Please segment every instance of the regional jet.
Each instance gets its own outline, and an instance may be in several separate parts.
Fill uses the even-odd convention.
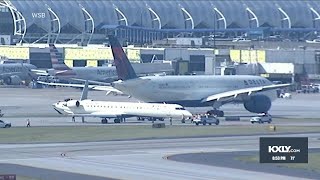
[[[102,123],[107,123],[109,118],[115,118],[114,121],[116,123],[120,123],[124,118],[131,117],[145,117],[168,118],[179,118],[182,120],[186,118],[192,117],[192,114],[188,111],[184,109],[181,105],[174,104],[154,103],[117,102],[103,101],[96,101],[87,99],[88,87],[88,82],[87,80],[85,86],[83,90],[80,100],[76,100],[68,99],[64,101],[53,104],[54,109],[60,114],[72,116],[73,118],[78,117],[82,117],[82,121],[84,122],[84,117],[97,117],[102,118]]]
[[[109,40],[114,58],[115,63],[119,80],[110,84],[114,87],[122,92],[145,102],[160,103],[164,102],[168,103],[179,104],[186,107],[192,107],[211,106],[215,109],[211,112],[219,116],[224,116],[223,111],[216,110],[221,106],[228,103],[239,103],[243,104],[245,109],[253,113],[267,113],[271,107],[272,101],[277,98],[276,89],[289,86],[291,84],[274,84],[264,77],[257,76],[243,75],[220,76],[208,75],[200,75],[190,76],[186,75],[182,76],[152,76],[138,77],[131,65],[118,40],[114,36],[110,35]]]

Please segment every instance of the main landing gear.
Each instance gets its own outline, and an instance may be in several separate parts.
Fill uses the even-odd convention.
[[[82,123],[85,123],[85,118],[83,117],[81,117],[82,121]],[[76,122],[74,121],[76,120],[74,116],[72,118],[72,122]]]
[[[108,123],[108,119],[107,118],[103,118],[101,121],[102,124],[107,124]]]
[[[207,111],[207,114],[211,115],[215,115],[219,117],[224,117],[224,112],[220,110],[218,110],[215,108],[212,110]]]
[[[119,117],[120,118],[115,118],[114,121],[114,123],[118,123],[125,122],[125,118]],[[108,122],[108,118],[103,118],[101,121],[102,124],[107,124]]]

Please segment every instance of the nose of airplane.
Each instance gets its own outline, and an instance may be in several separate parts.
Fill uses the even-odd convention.
[[[192,115],[189,111],[185,111],[183,114],[184,117],[192,117]]]
[[[56,111],[60,114],[64,114],[61,112],[63,112],[61,108],[59,108],[59,102],[57,103],[52,104],[53,107],[55,111]]]
[[[56,102],[58,103],[54,103],[51,105],[55,108],[59,108],[59,109],[63,107],[61,103],[62,102]]]

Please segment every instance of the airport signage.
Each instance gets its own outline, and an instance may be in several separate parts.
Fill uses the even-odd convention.
[[[308,138],[306,137],[260,137],[260,163],[308,163]]]
[[[39,18],[43,19],[47,16],[46,15],[45,13],[38,12],[40,13],[32,13],[32,17],[35,18]]]

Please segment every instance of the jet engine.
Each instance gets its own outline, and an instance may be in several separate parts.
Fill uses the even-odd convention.
[[[20,77],[16,75],[12,75],[14,76],[10,76],[4,79],[5,84],[10,85],[20,85],[21,81],[22,81]]]
[[[68,101],[67,102],[67,107],[79,107],[80,106],[80,102],[77,100],[70,100]]]
[[[244,105],[245,109],[253,113],[263,113],[268,112],[271,107],[271,102],[270,98],[264,95],[254,95],[248,100],[244,102]]]

